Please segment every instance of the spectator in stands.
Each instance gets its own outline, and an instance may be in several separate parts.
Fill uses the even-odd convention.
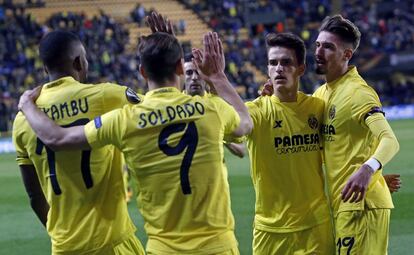
[[[187,24],[185,20],[184,19],[180,19],[178,23],[178,30],[179,34],[185,34],[187,28]]]
[[[143,24],[144,19],[146,15],[146,13],[145,9],[142,5],[141,3],[137,3],[136,7],[131,11],[130,15],[133,21],[139,25],[140,26],[144,25]]]
[[[139,57],[126,49],[129,42],[129,37],[127,29],[103,12],[90,19],[85,13],[78,14],[67,12],[58,13],[49,18],[46,24],[39,24],[23,9],[24,5],[14,4],[9,0],[4,0],[0,7],[0,73],[0,91],[8,91],[14,103],[22,91],[34,84],[44,83],[45,79],[36,50],[40,38],[49,31],[57,28],[66,29],[76,33],[85,42],[90,62],[89,82],[118,81],[143,93],[147,87],[142,78],[133,79],[129,77],[137,78],[136,66],[140,63]],[[246,86],[246,98],[256,98],[255,89],[258,81],[245,78],[253,74],[242,66],[249,61],[265,74],[267,65],[266,56],[262,50],[265,46],[263,38],[267,33],[279,31],[292,32],[301,36],[308,48],[312,48],[321,19],[331,10],[331,1],[302,0],[298,1],[265,0],[261,1],[223,0],[205,1],[193,0],[182,0],[185,4],[199,14],[215,31],[221,31],[225,43],[226,55],[229,59],[226,69],[232,72],[230,79],[234,86]],[[414,20],[410,18],[414,10],[414,6],[406,1],[399,1],[390,5],[380,2],[373,4],[363,1],[349,2],[345,1],[342,8],[342,15],[356,21],[362,33],[368,36],[362,37],[361,46],[356,53],[354,62],[361,67],[360,70],[368,71],[374,67],[381,66],[389,67],[388,54],[414,50]],[[413,81],[409,78],[405,83],[397,82],[388,76],[372,82],[385,105],[407,103],[412,101],[414,92]],[[272,12],[284,18],[271,24],[256,24],[246,28],[250,31],[247,36],[241,28],[247,25],[245,13]],[[301,90],[307,93],[314,91],[314,86],[320,83],[313,72],[307,72],[301,79]],[[131,12],[131,20],[135,14],[141,24],[146,11],[142,4],[137,4]],[[187,25],[184,19],[174,24],[178,33],[187,30]],[[9,112],[8,119],[12,119],[17,109],[13,107]],[[308,66],[315,64],[313,58],[307,58]],[[187,46],[183,45],[185,52],[189,51]]]
[[[7,118],[8,110],[6,104],[4,103],[2,98],[0,98],[0,133],[8,131],[8,122],[9,122]]]

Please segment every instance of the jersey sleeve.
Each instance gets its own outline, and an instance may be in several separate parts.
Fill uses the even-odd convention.
[[[365,119],[369,116],[375,113],[382,113],[382,106],[376,93],[373,89],[365,85],[364,87],[357,89],[354,94],[352,98],[352,118],[356,120],[361,123],[365,123]]]
[[[96,118],[85,125],[84,132],[85,130],[85,135],[89,144],[92,148],[97,148],[110,144],[114,144],[117,148],[121,148],[122,144],[122,138],[125,131],[123,123],[123,109],[116,109]]]
[[[397,139],[392,129],[383,115],[375,114],[377,115],[370,116],[366,119],[366,123],[368,127],[375,136],[380,141],[372,157],[378,160],[383,167],[386,164],[395,156],[399,149],[399,144]]]
[[[32,161],[30,159],[24,143],[24,128],[28,126],[26,125],[25,124],[25,119],[22,113],[20,111],[16,116],[16,117],[13,124],[13,132],[12,136],[13,138],[13,143],[15,147],[16,151],[16,160],[19,166],[20,165],[33,165]]]
[[[261,119],[261,113],[260,109],[255,102],[246,102],[245,104],[248,110],[250,116],[251,116],[253,122],[253,126],[254,125],[260,124],[259,123]]]
[[[312,95],[312,97],[318,98],[322,98],[322,93],[323,89],[325,86],[326,85],[321,85],[323,86],[318,87],[314,92]]]
[[[143,98],[132,90],[132,89],[125,86],[110,83],[106,83],[101,85],[103,90],[103,102],[105,113],[118,108],[122,108],[124,105],[131,104],[137,104],[142,102]]]
[[[216,96],[213,96],[207,99],[211,101],[216,105],[219,116],[224,127],[224,134],[226,137],[231,135],[238,127],[240,124],[240,119],[239,115],[234,108],[222,99],[221,98]]]
[[[259,106],[258,105],[259,102],[257,98],[255,101],[245,103],[253,123],[253,127],[251,133],[246,136],[245,139],[246,140],[253,135],[260,125],[261,125],[262,113]]]

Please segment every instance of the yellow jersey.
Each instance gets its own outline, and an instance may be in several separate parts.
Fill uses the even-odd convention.
[[[296,102],[281,102],[275,95],[262,97],[246,104],[254,124],[253,130],[247,137],[247,144],[251,161],[251,175],[256,193],[254,228],[259,230],[280,233],[284,233],[303,230],[320,224],[329,220],[329,209],[327,199],[324,190],[324,180],[322,166],[319,128],[323,112],[323,101],[298,92]]]
[[[234,221],[230,206],[229,188],[226,173],[223,169],[223,136],[233,132],[238,126],[240,122],[239,116],[233,108],[220,98],[216,97],[205,98],[197,96],[193,97],[184,94],[174,87],[166,87],[147,92],[144,103],[134,106],[126,106],[122,109],[113,111],[89,123],[85,128],[85,133],[90,145],[95,148],[112,143],[124,153],[128,167],[137,179],[139,193],[137,197],[138,206],[145,221],[145,228],[148,235],[147,251],[156,254],[208,254],[219,253],[238,246],[234,234]]]
[[[106,246],[113,246],[122,242],[136,230],[129,216],[125,199],[122,171],[122,154],[112,146],[108,146],[98,149],[79,151],[70,151],[54,152],[47,147],[38,139],[21,112],[15,118],[13,129],[13,138],[17,153],[17,161],[19,165],[34,165],[44,194],[50,206],[47,218],[47,230],[52,242],[52,252],[58,254],[89,254]],[[95,85],[79,83],[71,77],[65,77],[44,85],[36,104],[53,120],[58,124],[66,127],[85,124],[97,116],[114,109],[122,107],[130,101],[136,103],[141,99],[132,91],[126,87],[113,84],[101,84]]]
[[[362,164],[372,156],[378,144],[378,140],[376,138],[368,128],[365,122],[368,113],[373,110],[382,108],[377,94],[363,79],[358,73],[356,67],[351,66],[346,74],[334,81],[323,85],[315,91],[314,96],[325,101],[325,108],[322,129],[324,145],[324,157],[331,198],[334,214],[341,211],[356,210],[363,210],[365,205],[369,208],[393,208],[391,196],[386,183],[382,175],[382,171],[378,171],[373,175],[366,194],[365,199],[358,203],[344,203],[341,198],[341,193],[346,183],[352,174],[359,169]]]

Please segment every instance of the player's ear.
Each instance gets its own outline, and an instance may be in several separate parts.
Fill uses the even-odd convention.
[[[46,66],[43,66],[43,69],[47,76],[48,74],[49,76],[49,72]]]
[[[177,61],[176,65],[176,69],[175,71],[177,75],[183,75],[184,73],[183,62],[185,61],[181,58]]]
[[[142,65],[140,63],[139,67],[139,71],[140,73],[144,78],[145,79],[147,80],[147,76],[145,71]]]
[[[269,64],[267,65],[267,69],[268,73],[267,71],[268,77],[270,80],[271,78],[271,68]]]
[[[353,50],[348,48],[349,49],[345,49],[344,52],[344,57],[346,61],[348,61],[352,58],[353,54]]]
[[[306,64],[301,64],[298,66],[299,76],[300,76],[304,75],[306,68]]]
[[[82,62],[80,56],[79,56],[75,57],[75,58],[73,62],[73,66],[74,70],[78,71],[76,72],[81,72],[83,69]]]

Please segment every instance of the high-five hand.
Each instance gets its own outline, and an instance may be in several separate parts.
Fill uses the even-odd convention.
[[[194,63],[204,75],[210,78],[215,75],[224,75],[225,62],[223,48],[221,40],[218,37],[217,33],[209,32],[204,35],[203,42],[204,48],[203,52],[197,49],[193,49]]]
[[[146,22],[150,28],[152,32],[152,33],[159,32],[163,32],[168,33],[174,36],[175,36],[174,30],[171,21],[166,18],[165,18],[160,14],[154,11],[148,16],[146,16]]]

